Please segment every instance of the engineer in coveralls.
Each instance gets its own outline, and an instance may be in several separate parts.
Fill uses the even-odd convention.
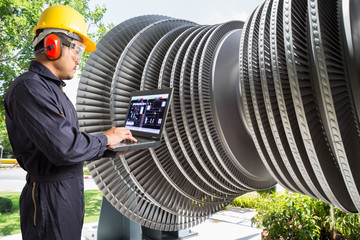
[[[20,199],[20,214],[22,235],[23,239],[50,240],[60,239],[73,240],[80,239],[84,215],[83,161],[94,160],[105,157],[115,157],[116,153],[107,150],[106,146],[114,144],[124,139],[136,141],[127,128],[111,128],[103,134],[92,135],[79,131],[77,115],[74,107],[62,90],[65,85],[64,80],[72,79],[84,51],[93,52],[96,48],[95,44],[87,37],[87,29],[83,16],[71,7],[60,5],[56,5],[48,8],[42,13],[34,30],[35,36],[33,41],[35,60],[30,63],[29,71],[16,78],[10,87],[5,98],[6,122],[8,132],[15,156],[21,167],[27,171],[27,183],[22,192]]]

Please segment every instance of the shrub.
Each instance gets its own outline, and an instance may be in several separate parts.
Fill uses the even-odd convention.
[[[258,202],[257,213],[252,220],[252,225],[265,228],[268,239],[347,239],[351,240],[360,239],[360,214],[352,214],[346,213],[334,208],[334,222],[331,224],[331,206],[319,200],[303,195],[286,191],[284,194],[278,192],[267,197],[260,197]],[[336,232],[336,236],[332,234]]]
[[[86,168],[83,169],[83,174],[86,175],[91,175],[88,169]]]
[[[341,235],[342,238],[347,239],[354,240],[360,238],[360,215],[358,214],[353,214],[345,213],[337,209],[335,209],[335,215],[334,213],[335,221],[335,228],[337,233]]]
[[[9,199],[0,197],[0,211],[1,213],[12,212],[12,207],[13,205],[11,200]]]
[[[252,224],[258,227],[264,227],[268,234],[268,239],[317,239],[324,235],[328,234],[330,230],[329,218],[330,214],[330,206],[318,200],[299,194],[286,192],[285,194],[276,193],[268,198],[263,198],[264,201],[262,202],[257,210],[257,213],[252,220]]]

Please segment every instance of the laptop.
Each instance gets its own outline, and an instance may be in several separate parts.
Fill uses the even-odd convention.
[[[125,127],[129,129],[137,140],[137,142],[125,141],[120,142],[114,145],[108,146],[108,149],[118,152],[119,151],[128,151],[159,146],[161,143],[163,129],[164,129],[169,108],[172,99],[173,89],[171,88],[167,88],[163,89],[136,91],[131,93],[129,106],[125,122]]]

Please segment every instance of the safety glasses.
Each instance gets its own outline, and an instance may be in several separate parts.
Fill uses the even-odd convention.
[[[75,43],[75,40],[72,40],[71,42],[65,39],[62,39],[62,44],[69,47],[70,49],[70,54],[74,57],[76,57],[79,62],[85,50],[85,45],[84,45],[80,43]]]
[[[77,58],[79,62],[82,57],[85,49],[85,45],[81,44],[82,43],[78,44],[72,43],[72,46],[70,48],[70,54],[75,57],[77,57]]]

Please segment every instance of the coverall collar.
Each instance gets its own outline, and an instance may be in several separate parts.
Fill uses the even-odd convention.
[[[44,78],[52,80],[58,83],[59,87],[61,87],[61,88],[66,86],[66,83],[62,80],[57,77],[45,66],[41,63],[35,60],[32,60],[30,64],[29,71],[35,72],[36,73],[44,77]]]

